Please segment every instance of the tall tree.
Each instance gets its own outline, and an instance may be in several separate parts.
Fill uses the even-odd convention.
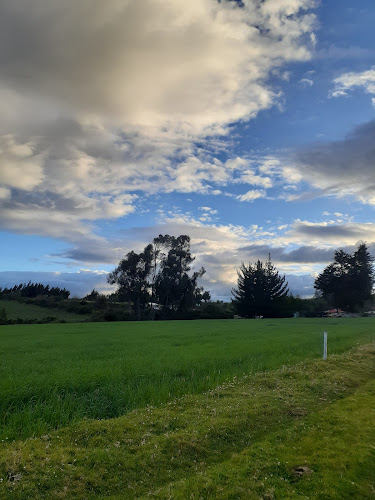
[[[162,263],[165,259],[168,252],[172,245],[174,238],[168,234],[166,235],[159,234],[159,236],[153,239],[153,262],[151,283],[152,289],[152,302],[156,302],[156,289],[155,291],[156,283],[156,279]]]
[[[332,306],[346,310],[351,311],[362,308],[365,302],[371,299],[374,283],[375,276],[373,263],[374,259],[370,254],[366,243],[361,243],[353,254],[350,254],[341,249],[334,252],[334,262],[328,265],[317,278],[314,285],[316,289]]]
[[[155,290],[157,299],[164,311],[185,311],[193,307],[198,304],[203,300],[208,300],[209,296],[208,292],[204,292],[202,287],[197,287],[197,280],[204,275],[205,269],[202,267],[199,271],[195,272],[190,276],[191,264],[195,260],[190,251],[190,237],[186,235],[181,235],[176,238],[165,234],[164,241],[168,243],[164,247],[169,250],[163,257],[160,264],[160,268],[155,281]]]
[[[122,299],[129,302],[131,306],[133,304],[138,321],[141,319],[141,312],[145,305],[150,299],[150,286],[149,277],[152,269],[153,251],[152,245],[150,244],[145,247],[144,251],[138,254],[133,251],[129,252],[124,259],[122,259],[114,271],[110,273],[107,279],[109,283],[118,285],[118,292]]]
[[[246,317],[264,316],[267,317],[277,314],[277,306],[283,298],[288,295],[288,285],[285,281],[285,276],[281,277],[273,264],[269,255],[269,259],[264,263],[259,260],[254,265],[250,263],[247,267],[243,262],[238,272],[238,280],[237,289],[232,290],[236,310],[239,315]]]
[[[164,311],[186,311],[204,300],[210,300],[209,292],[204,292],[203,287],[198,286],[197,281],[205,272],[204,267],[190,275],[191,263],[195,260],[190,251],[190,237],[186,235],[176,237],[168,235],[159,235],[152,243],[146,246],[143,252],[138,254],[133,251],[129,252],[112,273],[108,277],[108,283],[119,285],[117,292],[121,299],[129,302],[133,307],[139,320],[142,311],[150,301],[160,304]]]

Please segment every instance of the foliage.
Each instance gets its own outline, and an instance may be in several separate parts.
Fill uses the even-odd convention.
[[[0,325],[4,325],[7,324],[8,319],[7,314],[5,307],[2,307],[0,310]]]
[[[57,287],[50,287],[50,285],[44,285],[40,283],[32,283],[30,280],[27,284],[25,283],[14,286],[10,288],[0,288],[0,298],[9,299],[22,297],[23,298],[50,297],[58,297],[62,299],[67,299],[71,293],[68,290]]]
[[[150,285],[148,280],[152,267],[153,252],[152,245],[147,245],[142,253],[137,254],[133,250],[127,254],[125,259],[122,259],[114,271],[109,274],[108,279],[109,284],[118,284],[118,293],[122,299],[134,305],[138,321],[141,319],[141,312],[150,300],[150,292],[149,294]]]
[[[160,263],[160,269],[155,278],[155,294],[157,302],[162,306],[164,312],[169,311],[177,311],[182,312],[190,310],[204,300],[209,300],[210,297],[208,292],[204,292],[203,287],[197,287],[197,280],[204,275],[205,271],[203,267],[198,271],[189,276],[191,265],[194,259],[190,251],[190,237],[186,235],[181,235],[177,238],[168,236],[166,247],[168,251],[163,257]],[[159,236],[156,241],[166,237]]]
[[[100,295],[100,294],[97,290],[93,289],[92,291],[83,298],[83,300],[89,301],[93,301],[97,300]]]
[[[355,311],[360,309],[364,306],[365,302],[371,299],[374,283],[375,276],[374,272],[373,259],[369,253],[367,245],[362,242],[354,253],[350,254],[342,250],[335,251],[333,263],[329,264],[317,278],[314,286],[332,306],[349,311]]]
[[[186,235],[176,237],[168,235],[159,235],[153,242],[145,247],[144,251],[138,254],[133,251],[129,252],[107,279],[109,283],[118,285],[117,294],[118,298],[134,306],[136,314],[138,320],[145,316],[145,312],[151,304],[158,304],[158,317],[162,318],[177,317],[186,317],[187,312],[203,301],[209,300],[209,293],[204,291],[197,283],[198,279],[202,277],[205,272],[204,267],[190,275],[191,265],[194,259],[190,251],[190,237]]]
[[[199,309],[199,315],[201,319],[232,319],[235,313],[234,308],[232,303],[220,301],[207,301],[202,303]]]
[[[235,306],[237,311],[240,316],[252,318],[258,316],[269,317],[278,316],[278,307],[283,299],[288,295],[288,286],[285,282],[285,276],[281,277],[271,261],[270,255],[268,260],[265,264],[259,260],[254,265],[250,263],[247,267],[243,262],[238,273],[238,288],[232,290]]]

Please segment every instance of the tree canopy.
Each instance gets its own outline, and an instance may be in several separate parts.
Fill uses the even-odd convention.
[[[247,267],[243,262],[238,272],[238,280],[237,289],[232,289],[232,294],[234,298],[234,303],[238,314],[244,317],[249,317],[262,316],[269,317],[277,314],[277,307],[281,300],[289,294],[288,285],[285,281],[285,276],[281,277],[271,261],[270,255],[265,264],[259,260],[254,264],[249,263]]]
[[[33,283],[30,281],[27,283],[22,283],[14,286],[10,288],[0,288],[0,298],[15,297],[32,298],[41,297],[39,296],[48,297],[57,297],[63,299],[67,299],[70,295],[70,291],[64,288],[56,287],[50,287],[50,285],[45,285],[41,283]]]
[[[114,271],[109,274],[108,281],[111,284],[117,284],[119,296],[124,300],[134,305],[138,320],[141,320],[141,311],[150,300],[150,296],[149,292],[150,284],[148,280],[152,267],[153,249],[151,243],[145,247],[144,251],[138,254],[131,250],[127,255],[125,259],[122,259]]]
[[[158,235],[153,242],[145,247],[144,251],[138,254],[133,251],[129,252],[107,279],[109,283],[118,285],[118,293],[121,299],[134,305],[138,320],[142,317],[142,312],[147,308],[150,302],[161,308],[164,314],[186,311],[199,304],[204,300],[208,300],[210,296],[208,292],[204,292],[203,287],[198,286],[198,279],[202,277],[205,271],[203,267],[190,275],[191,265],[194,260],[190,250],[190,237],[186,235],[176,237],[168,235]]]
[[[366,244],[362,243],[358,247],[356,251],[351,254],[341,249],[335,251],[333,263],[329,264],[318,276],[315,281],[314,287],[332,306],[349,311],[354,311],[363,307],[366,301],[371,299],[374,283],[375,276],[373,263],[374,259],[370,254]]]

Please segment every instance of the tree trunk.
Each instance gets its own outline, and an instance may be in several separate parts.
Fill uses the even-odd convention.
[[[139,298],[137,301],[137,321],[140,321],[141,319],[141,306]]]

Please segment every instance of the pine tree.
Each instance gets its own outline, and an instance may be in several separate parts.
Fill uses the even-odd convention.
[[[243,262],[238,272],[238,288],[232,290],[236,309],[239,315],[246,317],[264,316],[269,317],[277,314],[277,307],[281,300],[289,294],[288,285],[285,281],[285,276],[281,277],[271,261],[270,255],[268,260],[265,264],[259,260],[254,265],[250,263],[247,267]]]

